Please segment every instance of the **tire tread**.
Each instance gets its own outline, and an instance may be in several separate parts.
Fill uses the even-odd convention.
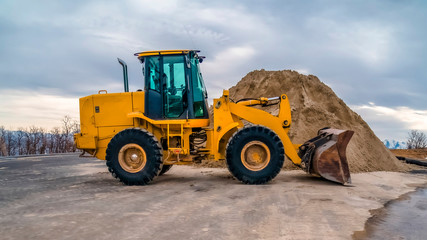
[[[163,163],[162,159],[163,155],[159,142],[153,134],[149,132],[145,129],[137,128],[130,128],[122,131],[115,135],[111,140],[108,145],[106,152],[106,164],[113,177],[118,179],[122,182],[127,185],[145,185],[152,181],[160,172],[162,168]],[[120,174],[121,169],[116,169],[115,165],[119,163],[114,164],[113,161],[117,160],[117,145],[126,140],[130,142],[143,139],[144,138],[144,140],[148,142],[149,146],[153,148],[154,154],[154,161],[152,169],[148,169],[147,174],[136,177],[131,178],[127,178],[125,174]],[[147,159],[148,162],[148,156]]]
[[[235,132],[230,139],[227,145],[226,150],[226,158],[227,166],[229,170],[235,178],[246,184],[262,184],[266,183],[270,181],[277,176],[283,166],[284,160],[284,147],[282,142],[278,135],[268,128],[264,126],[258,125],[253,125],[251,126],[245,127]],[[240,160],[240,156],[235,156],[234,150],[243,138],[249,135],[259,135],[257,134],[265,135],[272,139],[272,145],[276,148],[277,154],[277,159],[272,159],[273,169],[269,175],[265,177],[257,177],[249,175],[243,173],[236,164],[236,158]]]

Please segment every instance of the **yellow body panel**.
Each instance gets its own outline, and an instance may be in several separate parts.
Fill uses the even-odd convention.
[[[80,149],[96,149],[97,145],[97,136],[91,135],[83,135],[85,136],[81,136],[76,139],[76,147]]]
[[[215,159],[225,159],[225,149],[229,139],[233,133],[237,131],[237,129],[243,127],[243,123],[237,117],[233,117],[230,111],[229,106],[224,97],[218,99],[214,99],[214,120],[213,139],[211,142],[210,150],[211,149]]]
[[[143,91],[137,91],[139,92],[134,92],[132,95],[132,111],[135,111],[143,113],[145,109],[145,95]]]
[[[93,104],[93,99],[92,94],[91,96],[83,97],[79,99],[80,115],[80,125],[81,133],[84,133],[84,135],[93,136],[98,136],[98,133],[96,128],[95,127],[94,109]],[[84,148],[84,145],[83,147],[79,147],[80,149]]]
[[[126,115],[133,111],[144,111],[144,92],[127,92],[125,93],[118,93],[96,94],[81,98],[80,99],[80,116],[81,132],[74,135],[77,148],[84,150],[93,154],[100,159],[105,159],[105,151],[111,138],[115,136],[119,132],[127,128],[134,127],[135,125],[134,120]]]
[[[124,93],[98,94],[93,97],[93,103],[95,107],[95,125],[98,127],[105,127],[121,125],[128,126],[133,125],[133,120],[128,118],[127,114],[132,111],[133,102],[132,99],[132,93],[128,92]]]

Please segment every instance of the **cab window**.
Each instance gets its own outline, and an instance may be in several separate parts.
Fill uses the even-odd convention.
[[[145,79],[148,80],[148,89],[153,90],[160,92],[160,66],[159,62],[160,58],[156,56],[157,57],[146,57],[145,61],[146,65],[146,74]]]
[[[184,101],[186,102],[185,96],[186,92],[186,84],[185,73],[184,56],[181,55],[177,56],[163,56],[163,66],[162,81],[164,88],[163,87],[164,95],[164,112],[166,118],[176,118],[180,116],[185,110],[184,105]]]
[[[193,107],[194,113],[196,118],[200,117],[204,117],[205,113],[204,104],[206,93],[205,87],[203,81],[203,80],[199,66],[199,60],[196,58],[192,58],[191,63],[192,84],[193,94]]]

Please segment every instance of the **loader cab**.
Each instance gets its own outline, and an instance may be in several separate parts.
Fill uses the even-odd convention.
[[[207,94],[200,69],[199,65],[203,58],[198,55],[196,50],[170,50],[168,51],[156,51],[144,52],[135,54],[140,60],[142,64],[142,70],[145,81],[144,87],[145,93],[145,110],[144,115],[152,119],[160,120],[165,119],[209,119],[207,100]]]

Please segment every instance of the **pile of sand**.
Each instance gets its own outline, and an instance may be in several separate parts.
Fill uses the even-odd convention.
[[[395,157],[376,136],[364,120],[356,113],[351,110],[330,88],[320,81],[317,77],[312,75],[306,76],[294,71],[287,70],[281,71],[272,71],[258,70],[249,73],[235,86],[230,89],[230,98],[236,101],[243,98],[254,97],[272,97],[279,96],[284,93],[288,95],[290,101],[292,112],[292,124],[289,136],[294,143],[303,143],[307,140],[315,136],[320,128],[327,127],[342,129],[350,129],[356,132],[348,145],[347,152],[350,170],[352,172],[379,171],[401,171],[408,170],[410,167],[397,159]],[[274,105],[263,109],[273,114],[278,114],[278,105]],[[288,159],[284,166],[292,165]]]

